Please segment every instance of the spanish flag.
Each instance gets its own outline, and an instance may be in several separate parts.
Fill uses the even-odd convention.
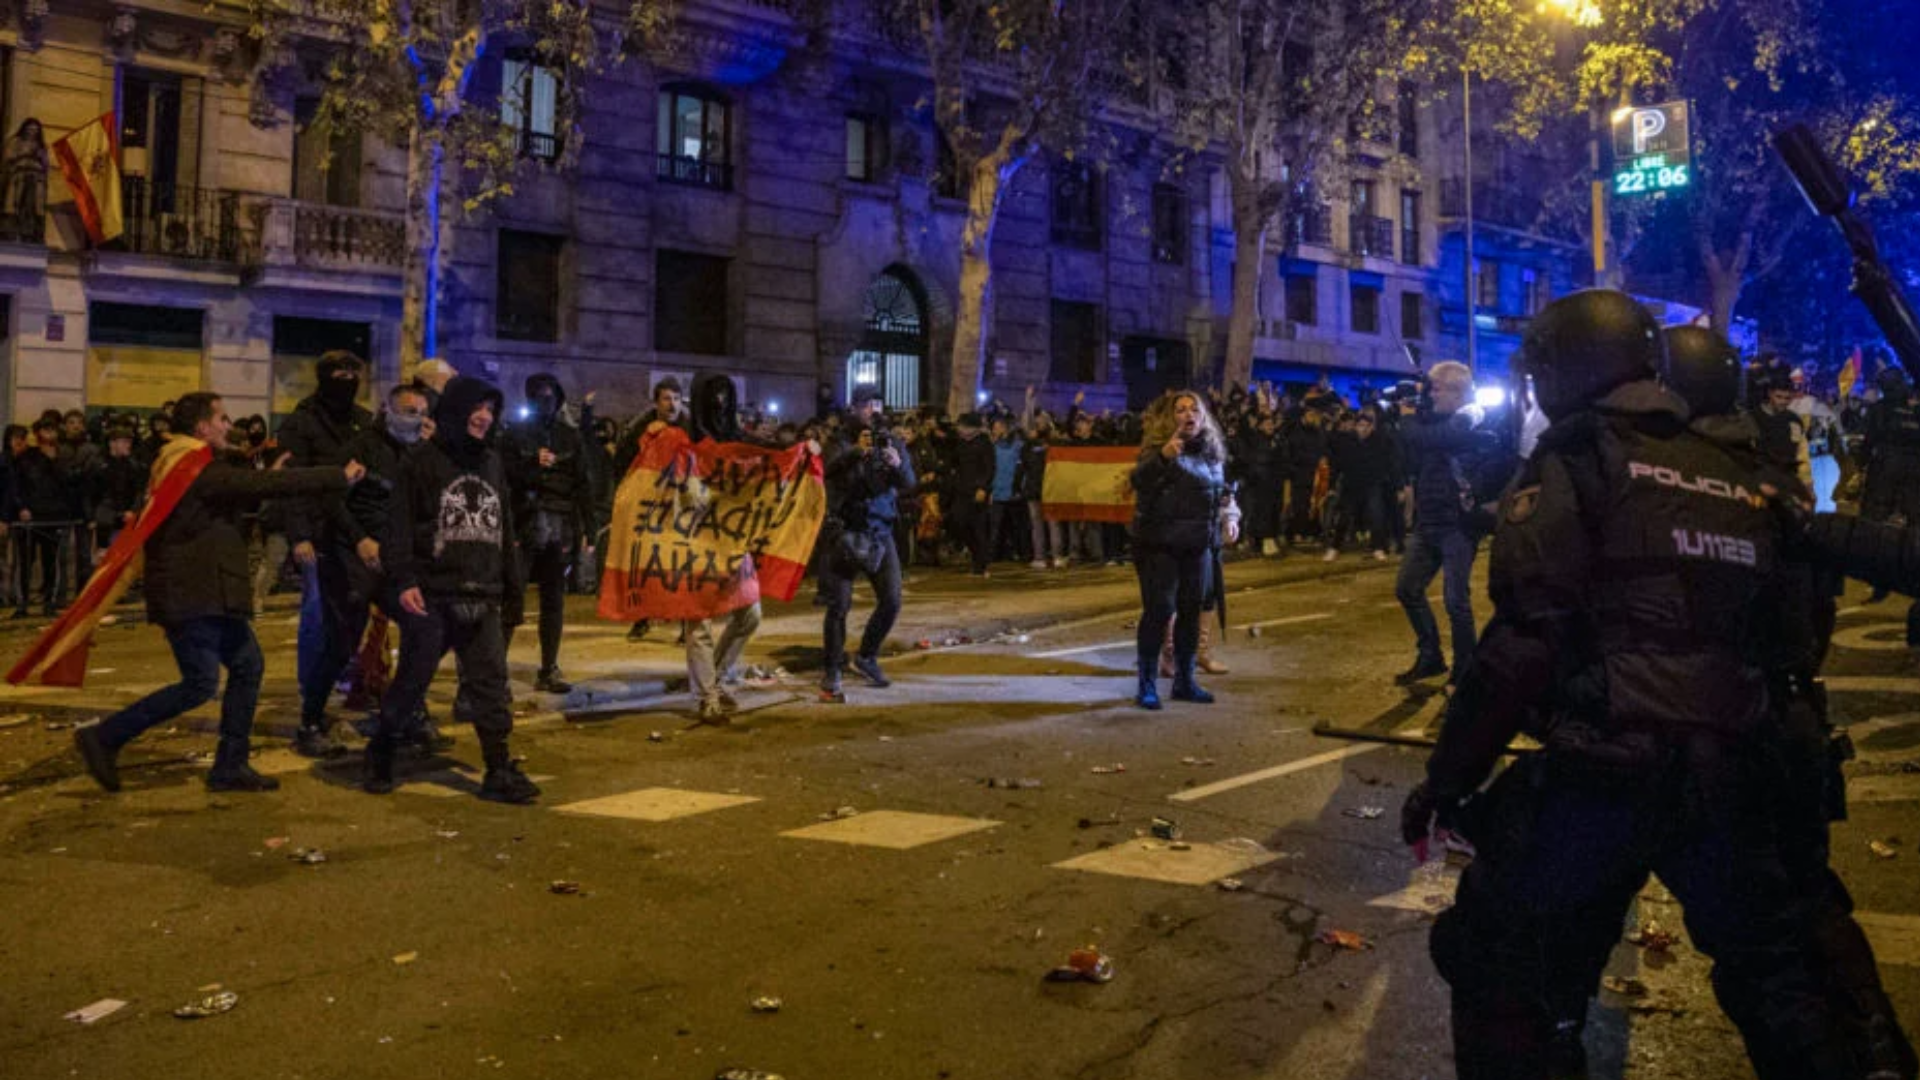
[[[641,618],[692,620],[712,618],[753,604],[764,595],[786,601],[797,593],[827,510],[823,462],[803,444],[783,450],[705,439],[696,442],[680,428],[668,427],[641,438],[635,461],[616,491],[598,607],[600,617],[621,622]]]
[[[1134,498],[1130,478],[1139,458],[1140,448],[1130,446],[1054,446],[1048,448],[1042,490],[1042,513],[1047,521],[1084,521],[1121,524],[1131,522],[1134,510]]]
[[[113,608],[142,570],[144,545],[176,506],[214,456],[209,445],[190,436],[175,435],[163,446],[150,474],[150,496],[133,525],[121,531],[73,604],[33,644],[5,676],[12,685],[34,682],[47,686],[78,687],[83,683],[93,633],[103,612]]]
[[[51,149],[76,204],[76,208],[93,244],[100,245],[123,234],[121,179],[116,131],[116,113],[109,111],[56,142]]]
[[[1843,402],[1851,396],[1854,387],[1857,383],[1861,374],[1863,359],[1860,347],[1856,345],[1847,361],[1842,367],[1837,377],[1840,398]]]

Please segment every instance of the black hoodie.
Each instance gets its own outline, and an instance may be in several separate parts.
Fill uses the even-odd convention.
[[[526,380],[525,393],[530,404],[544,390],[552,393],[554,408],[550,413],[535,413],[505,430],[501,446],[513,486],[515,519],[523,530],[534,530],[536,515],[542,512],[560,516],[575,530],[574,535],[591,535],[595,527],[594,499],[584,440],[578,429],[560,419],[559,411],[566,401],[566,394],[555,376],[537,373]],[[551,450],[556,459],[552,466],[543,468],[538,462],[541,449]]]
[[[504,400],[499,390],[481,380],[457,376],[446,385],[433,413],[437,432],[402,463],[391,506],[392,528],[382,561],[397,592],[417,587],[429,598],[498,600],[518,596],[523,586],[513,548],[513,520],[506,471],[500,456],[485,439],[476,440],[467,433],[468,418],[482,402],[491,402],[497,419]]]

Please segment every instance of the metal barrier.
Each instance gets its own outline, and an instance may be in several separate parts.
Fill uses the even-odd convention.
[[[45,566],[41,560],[33,557],[38,547],[32,538],[50,534],[56,548],[50,583],[42,572],[41,594],[44,605],[57,609],[64,606],[70,598],[82,564],[78,547],[74,542],[77,533],[86,530],[90,546],[92,523],[77,520],[8,522],[13,567],[5,582],[16,611],[27,611],[32,594],[31,587],[36,564]],[[90,571],[92,564],[90,549],[84,564]]]

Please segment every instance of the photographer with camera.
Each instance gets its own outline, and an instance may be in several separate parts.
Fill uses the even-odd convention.
[[[1470,578],[1479,540],[1493,524],[1483,495],[1503,484],[1509,472],[1496,458],[1505,458],[1496,434],[1478,428],[1478,410],[1468,408],[1475,394],[1472,373],[1464,364],[1449,361],[1434,365],[1427,377],[1427,392],[1413,416],[1403,417],[1401,436],[1404,460],[1413,488],[1414,522],[1395,590],[1415,633],[1418,651],[1414,665],[1395,679],[1402,686],[1451,673],[1450,681],[1457,680],[1475,646],[1476,627],[1472,608]],[[1439,629],[1426,593],[1435,575],[1444,575],[1443,601],[1450,625],[1453,661],[1450,668],[1441,651]]]
[[[845,665],[846,620],[851,607],[854,577],[865,576],[875,591],[875,607],[864,627],[859,650],[852,662],[854,669],[876,688],[890,685],[878,662],[878,653],[901,609],[901,567],[892,529],[899,514],[898,498],[914,490],[916,482],[911,458],[904,445],[887,430],[879,387],[863,385],[855,389],[841,443],[828,455],[825,469],[830,511],[818,541],[824,549],[818,587],[825,602],[824,639],[825,663],[820,690],[821,701],[844,704],[840,673]]]

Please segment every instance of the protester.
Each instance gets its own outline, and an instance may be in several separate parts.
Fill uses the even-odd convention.
[[[865,626],[851,666],[872,685],[883,689],[891,684],[879,664],[879,652],[901,608],[901,567],[892,532],[900,497],[916,487],[911,458],[884,424],[881,390],[869,385],[855,389],[844,440],[827,455],[825,471],[829,503],[828,525],[821,531],[819,587],[826,609],[823,631],[824,663],[820,692],[823,702],[845,702],[841,673],[847,662],[845,645],[854,578],[863,575],[874,590],[875,606]]]
[[[682,402],[683,390],[677,378],[669,376],[655,384],[652,395],[653,409],[639,416],[622,436],[612,458],[612,472],[617,486],[617,478],[626,476],[637,453],[640,437],[656,429],[655,424],[676,426],[686,430],[690,427]],[[650,620],[640,619],[630,625],[627,641],[637,643],[644,639],[650,627]]]
[[[61,535],[67,531],[76,512],[72,495],[58,461],[60,424],[56,416],[43,416],[34,424],[31,445],[13,459],[18,543],[19,587],[15,620],[30,617],[31,579],[34,564],[40,565],[43,615],[54,616],[60,607],[63,580],[60,568]]]
[[[727,613],[717,645],[713,633],[714,619],[688,620],[684,627],[689,684],[697,703],[697,718],[701,723],[725,725],[739,704],[724,686],[762,620],[762,605],[758,600]],[[728,376],[705,372],[695,378],[692,388],[691,424],[695,438],[734,443],[749,441],[738,425],[734,383]],[[749,554],[741,572],[749,575],[755,572]]]
[[[130,428],[119,427],[108,431],[108,454],[100,469],[93,498],[95,534],[95,543],[103,550],[109,546],[122,528],[132,524],[146,495],[148,473],[133,457],[134,434]]]
[[[957,439],[951,450],[947,490],[948,518],[957,536],[968,552],[971,576],[983,578],[989,576],[991,553],[991,498],[998,462],[993,443],[984,429],[982,417],[976,413],[965,413],[957,419]]]
[[[276,790],[278,782],[253,770],[248,762],[250,734],[265,664],[252,629],[244,515],[264,497],[319,496],[341,492],[365,475],[359,463],[298,469],[254,470],[229,458],[231,421],[219,395],[194,391],[175,402],[172,428],[185,434],[173,437],[155,466],[152,487],[164,516],[145,542],[145,595],[148,620],[166,631],[182,680],[147,696],[97,724],[77,728],[73,736],[90,776],[107,791],[120,790],[116,754],[138,734],[211,700],[219,690],[219,669],[228,671],[214,762],[205,782],[210,790],[251,792]],[[98,612],[76,612],[81,618],[96,618]]]
[[[560,676],[558,657],[564,626],[567,577],[576,545],[594,534],[594,502],[584,441],[578,429],[560,418],[567,397],[557,378],[538,373],[526,379],[525,390],[529,416],[521,422],[506,427],[502,447],[513,488],[521,556],[527,576],[538,589],[540,666],[534,684],[537,691],[566,695],[573,687]]]
[[[502,600],[520,595],[525,586],[511,545],[515,534],[506,468],[488,439],[504,402],[499,390],[482,381],[457,375],[446,384],[434,413],[435,434],[404,459],[392,499],[389,542],[381,557],[397,599],[402,649],[396,676],[381,704],[377,727],[367,746],[365,790],[381,795],[395,789],[394,758],[401,737],[424,703],[427,690],[446,653],[454,652],[458,665],[455,719],[473,723],[486,767],[479,798],[524,805],[537,799],[541,791],[514,763],[509,744],[512,724]]]

